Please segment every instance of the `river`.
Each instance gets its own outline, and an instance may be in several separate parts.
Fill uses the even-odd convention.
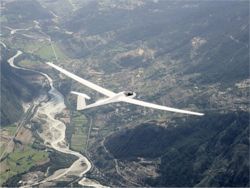
[[[48,91],[49,101],[47,97],[39,97],[43,99],[42,103],[40,100],[40,105],[34,115],[34,118],[39,119],[42,124],[42,132],[38,134],[43,140],[45,145],[55,150],[67,154],[75,155],[78,159],[68,168],[62,169],[57,170],[51,175],[42,180],[30,180],[25,182],[21,180],[22,186],[28,187],[34,185],[43,185],[41,186],[51,185],[51,182],[55,182],[60,179],[61,180],[66,178],[70,175],[81,177],[80,181],[78,182],[80,185],[94,187],[105,187],[98,182],[87,178],[83,177],[91,168],[91,164],[89,160],[79,152],[74,151],[70,149],[65,139],[65,135],[66,127],[65,123],[56,118],[57,115],[62,114],[66,107],[64,102],[64,98],[62,94],[53,86],[53,80],[46,74],[42,72],[21,67],[14,64],[15,59],[23,53],[21,51],[17,51],[15,55],[8,60],[8,62],[13,68],[18,69],[35,72],[42,75],[46,77],[49,82],[50,90]]]

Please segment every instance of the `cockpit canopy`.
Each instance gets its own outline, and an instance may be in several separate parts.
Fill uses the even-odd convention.
[[[124,94],[127,96],[133,96],[134,94],[134,92],[130,91],[124,91]]]

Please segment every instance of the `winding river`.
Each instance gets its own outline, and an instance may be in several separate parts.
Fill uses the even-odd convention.
[[[57,151],[67,154],[75,155],[78,159],[68,168],[62,169],[57,170],[51,175],[40,181],[34,180],[30,180],[27,182],[22,182],[22,186],[26,187],[39,184],[43,186],[50,185],[57,180],[65,180],[69,176],[77,176],[82,179],[80,179],[79,184],[84,186],[97,187],[105,187],[100,184],[96,181],[83,177],[91,168],[91,164],[89,160],[84,156],[80,153],[69,149],[69,147],[65,140],[65,136],[66,126],[64,122],[56,118],[56,116],[62,113],[66,108],[63,95],[53,86],[53,80],[46,74],[42,72],[21,67],[14,64],[15,59],[23,53],[21,51],[17,51],[15,55],[8,60],[8,62],[13,68],[18,69],[30,71],[40,74],[46,77],[49,82],[50,86],[50,90],[48,91],[49,97],[49,101],[46,96],[41,103],[38,109],[34,115],[34,119],[39,119],[42,124],[42,132],[38,134],[43,139],[46,146],[52,148]]]

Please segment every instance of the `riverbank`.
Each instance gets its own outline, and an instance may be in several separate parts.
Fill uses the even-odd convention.
[[[42,132],[38,133],[41,138],[46,146],[64,154],[70,154],[76,156],[78,159],[68,168],[60,169],[55,171],[52,175],[45,178],[43,180],[37,181],[37,178],[31,179],[28,181],[24,181],[18,182],[23,186],[41,185],[46,186],[46,184],[51,185],[51,182],[55,182],[65,180],[70,176],[83,177],[91,168],[91,164],[89,160],[79,152],[73,151],[69,149],[69,146],[65,139],[66,126],[64,122],[55,117],[59,114],[64,113],[66,108],[63,95],[53,86],[53,80],[46,74],[42,72],[21,67],[14,64],[14,59],[23,54],[19,50],[15,55],[8,60],[8,62],[13,68],[22,70],[31,71],[38,74],[45,76],[49,82],[50,88],[48,92],[49,98],[44,99],[40,104],[34,115],[33,120],[41,122],[41,128]],[[81,185],[98,187],[101,186],[98,182],[83,178],[79,182]]]

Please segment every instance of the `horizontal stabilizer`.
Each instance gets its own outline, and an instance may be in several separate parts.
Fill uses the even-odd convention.
[[[89,100],[90,99],[91,99],[89,96],[83,93],[77,92],[75,91],[71,91],[71,94],[75,94],[76,95],[81,96]]]
[[[83,110],[86,106],[86,99],[90,99],[91,98],[87,95],[86,94],[73,91],[71,91],[71,93],[77,95],[77,110]]]

